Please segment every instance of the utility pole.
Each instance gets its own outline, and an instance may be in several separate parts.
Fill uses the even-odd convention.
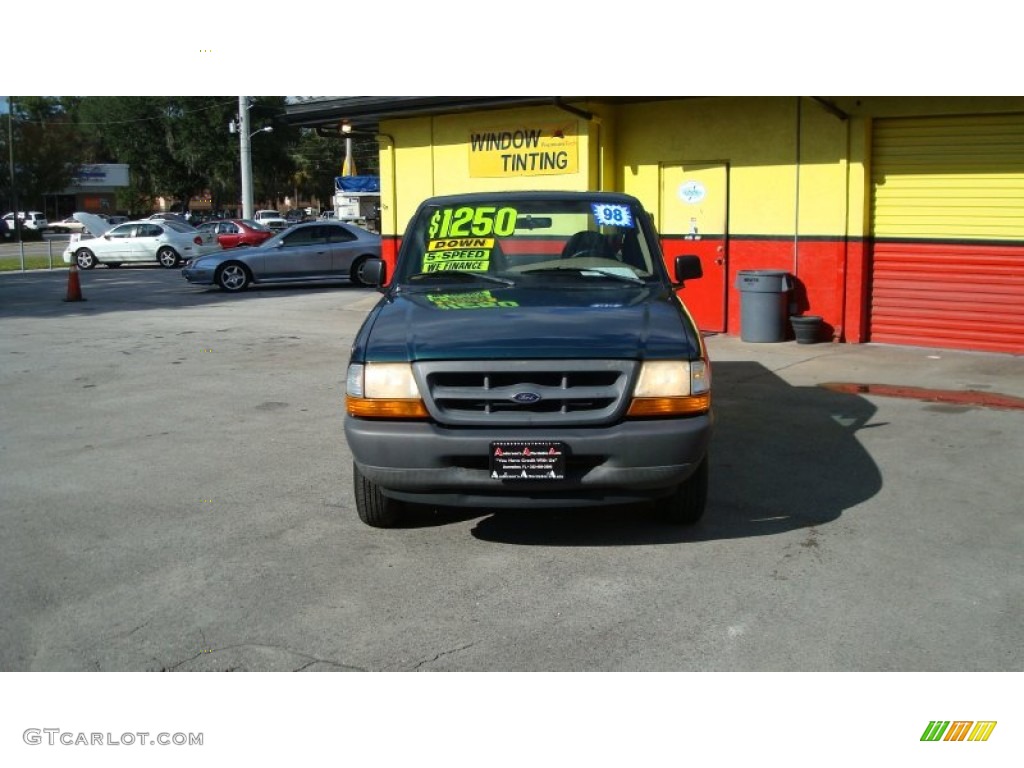
[[[254,211],[251,157],[251,134],[250,129],[248,96],[239,96],[239,130],[241,161],[241,180],[242,202],[243,209],[242,214],[242,219],[252,219]]]
[[[16,190],[15,181],[14,149],[13,130],[13,97],[8,95],[8,130],[9,164],[10,182],[12,209],[14,214],[12,225],[18,241],[22,241],[21,221],[18,216],[19,209]],[[22,248],[22,258],[24,256]]]

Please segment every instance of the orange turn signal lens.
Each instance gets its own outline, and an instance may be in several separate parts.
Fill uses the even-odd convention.
[[[674,397],[648,397],[634,398],[627,413],[629,417],[693,416],[707,413],[710,409],[711,398],[709,391],[698,395]]]
[[[372,399],[347,396],[346,401],[347,412],[350,416],[364,418],[397,419],[427,419],[429,415],[421,399]]]

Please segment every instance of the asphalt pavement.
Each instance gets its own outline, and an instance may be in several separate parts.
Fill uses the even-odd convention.
[[[1024,397],[1024,360],[1017,356],[873,345],[746,343],[734,337],[710,336],[716,418],[707,515],[693,528],[666,527],[648,507],[583,510],[422,510],[407,528],[372,530],[357,521],[352,494],[351,460],[341,427],[345,365],[354,333],[378,294],[346,284],[257,289],[238,296],[188,286],[177,271],[135,267],[80,272],[84,302],[66,302],[67,272],[0,273],[0,499],[0,670],[740,671],[1020,671],[1024,665],[1024,524],[1022,520],[1024,411],[994,396]],[[976,394],[950,400],[944,392]]]

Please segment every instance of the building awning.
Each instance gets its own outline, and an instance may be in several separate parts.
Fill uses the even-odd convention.
[[[551,103],[553,97],[413,97],[391,96],[387,97],[332,97],[309,100],[287,105],[285,109],[284,121],[292,125],[311,127],[328,127],[340,132],[340,123],[345,122],[352,124],[353,130],[375,132],[382,119],[409,117],[498,108],[520,105],[536,105]]]
[[[458,96],[396,96],[378,97],[327,97],[308,100],[287,105],[283,117],[284,121],[292,125],[317,128],[320,133],[340,134],[341,123],[348,122],[356,132],[377,132],[381,120],[529,106],[553,105],[584,117],[590,117],[588,112],[573,105],[574,102],[600,102],[604,103],[650,101],[668,97],[571,97],[537,96],[502,97]]]

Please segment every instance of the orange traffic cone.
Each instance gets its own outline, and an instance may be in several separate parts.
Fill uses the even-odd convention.
[[[77,265],[73,260],[70,265],[66,298],[64,300],[65,302],[86,301],[82,295]]]

